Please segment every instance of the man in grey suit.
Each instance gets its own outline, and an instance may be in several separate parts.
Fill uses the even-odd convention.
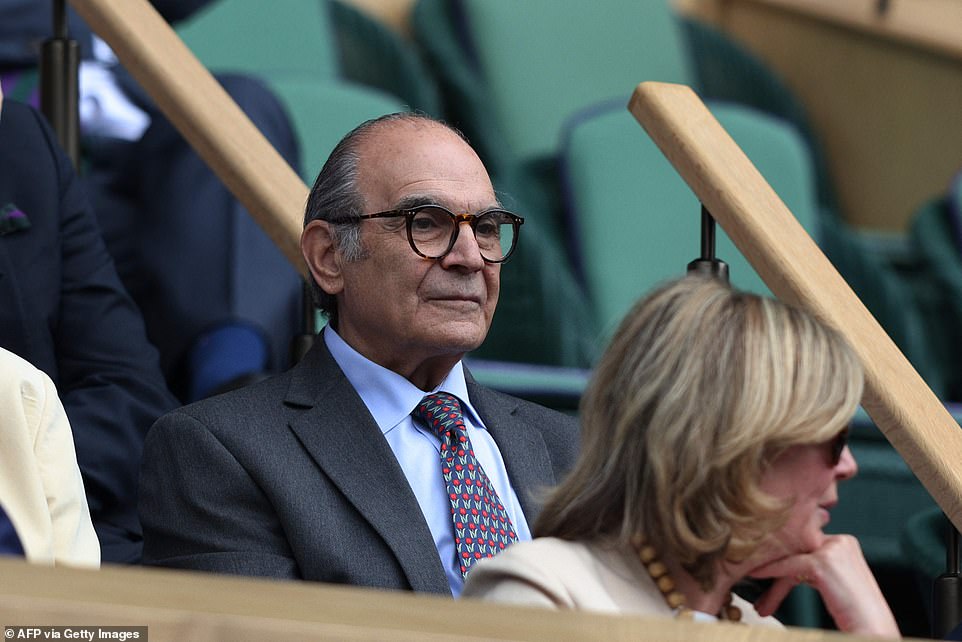
[[[312,277],[316,302],[331,320],[302,361],[290,371],[250,387],[193,404],[160,418],[148,434],[140,487],[145,563],[174,567],[458,595],[471,562],[516,539],[530,539],[528,524],[538,514],[537,494],[556,483],[574,460],[577,435],[576,419],[480,386],[461,363],[462,356],[484,341],[498,301],[501,264],[515,248],[523,219],[501,209],[486,170],[474,151],[456,131],[423,115],[396,114],[362,124],[342,140],[325,164],[309,196],[301,247]],[[440,429],[418,409],[429,402],[456,408]],[[483,524],[502,522],[498,541]]]

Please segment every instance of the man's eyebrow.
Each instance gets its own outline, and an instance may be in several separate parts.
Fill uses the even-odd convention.
[[[407,209],[412,209],[428,205],[437,205],[450,210],[451,208],[439,201],[436,197],[425,195],[409,195],[402,198],[396,205],[394,209],[402,210]],[[495,200],[494,204],[484,208],[479,211],[485,211],[491,209],[498,209],[502,208],[499,202]]]
[[[440,205],[436,198],[425,195],[409,195],[402,198],[396,205],[395,209],[411,209],[427,205]]]

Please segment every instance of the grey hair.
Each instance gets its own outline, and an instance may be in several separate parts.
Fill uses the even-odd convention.
[[[360,234],[360,216],[364,214],[364,198],[358,187],[358,180],[360,156],[359,151],[361,143],[383,125],[399,122],[438,124],[454,132],[463,140],[467,141],[461,132],[441,121],[420,112],[398,112],[367,120],[356,127],[342,138],[335,147],[320,171],[308,197],[304,218],[304,226],[315,220],[329,221],[331,233],[335,248],[348,261],[356,261],[365,257]],[[328,316],[332,325],[336,327],[337,319],[337,304],[335,296],[326,292],[309,275],[312,297],[316,306]]]

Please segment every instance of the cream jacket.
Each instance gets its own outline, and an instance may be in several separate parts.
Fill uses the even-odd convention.
[[[635,554],[552,538],[539,538],[532,541],[514,544],[495,557],[479,562],[468,574],[462,597],[482,598],[491,601],[564,610],[580,610],[617,614],[675,617],[660,592]],[[742,609],[742,622],[782,627],[774,617],[761,617],[750,603],[734,594],[732,604]]]
[[[61,563],[78,566],[98,567],[100,563],[100,547],[90,517],[70,426],[54,385],[48,376],[11,352],[0,348],[0,502],[17,532],[28,560],[32,562]]]

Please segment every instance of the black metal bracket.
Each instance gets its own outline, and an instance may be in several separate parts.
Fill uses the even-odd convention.
[[[316,325],[317,311],[312,301],[311,287],[309,280],[304,280],[302,288],[302,302],[301,333],[294,336],[291,347],[290,364],[292,366],[299,362],[312,347],[317,333]]]
[[[962,609],[960,585],[960,578],[959,533],[952,522],[943,514],[946,530],[945,540],[946,546],[946,572],[936,578],[933,584],[933,608],[932,631],[933,637],[937,639],[944,639],[947,634],[958,626],[962,617]]]
[[[713,276],[729,282],[729,265],[715,257],[715,230],[716,222],[706,207],[702,204],[701,209],[701,254],[699,258],[690,262],[687,267],[688,272]]]
[[[69,38],[67,14],[65,0],[55,0],[53,4],[53,28],[54,36],[43,43],[40,58],[40,107],[56,133],[59,141],[73,163],[75,168],[79,167],[80,158],[79,113],[79,44]]]

